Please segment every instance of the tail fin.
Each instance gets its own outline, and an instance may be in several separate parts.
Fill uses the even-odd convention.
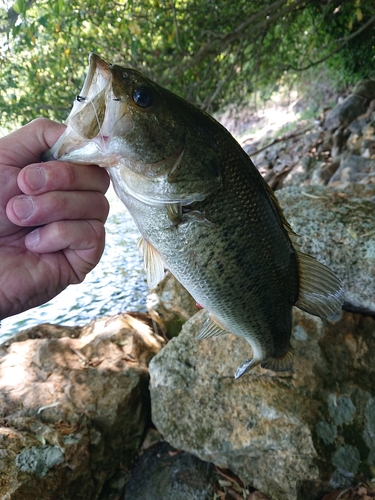
[[[327,317],[333,315],[341,310],[344,299],[344,291],[340,281],[329,268],[319,262],[314,258],[296,249],[299,263],[300,285],[299,295],[296,305],[299,308],[314,315],[322,317]]]

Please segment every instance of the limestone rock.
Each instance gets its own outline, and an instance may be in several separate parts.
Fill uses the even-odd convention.
[[[237,381],[232,378],[236,368],[250,353],[250,345],[243,339],[229,335],[198,341],[194,340],[208,314],[202,310],[185,324],[180,335],[169,342],[150,364],[152,411],[153,421],[166,440],[173,446],[194,454],[202,459],[230,469],[274,500],[319,500],[329,489],[347,485],[362,475],[373,478],[375,470],[375,399],[373,354],[375,350],[375,322],[373,318],[345,312],[337,322],[324,321],[295,309],[292,342],[295,354],[295,366],[292,372],[278,374],[258,367]]]
[[[73,499],[94,500],[98,498],[104,485],[115,473],[119,465],[128,466],[137,452],[149,417],[148,380],[148,363],[165,343],[155,334],[143,315],[136,314],[102,318],[82,328],[57,327],[45,325],[27,330],[0,347],[0,497],[4,500],[23,500],[27,498],[69,500]]]
[[[349,305],[359,309],[375,311],[375,186],[352,184],[341,190],[319,186],[289,187],[277,191],[277,196],[287,218],[293,229],[301,238],[302,250],[311,255],[330,267],[342,281],[345,291],[345,300]]]

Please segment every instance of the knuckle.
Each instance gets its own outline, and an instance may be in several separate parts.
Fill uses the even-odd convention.
[[[73,188],[76,186],[77,182],[78,175],[77,168],[76,166],[70,163],[67,163],[59,162],[59,167],[63,184],[62,188],[63,187],[69,189],[69,188]]]
[[[43,126],[48,124],[52,121],[47,118],[43,117],[39,117],[37,118],[36,118],[31,121],[30,120],[30,124],[32,124],[39,127],[39,126]]]

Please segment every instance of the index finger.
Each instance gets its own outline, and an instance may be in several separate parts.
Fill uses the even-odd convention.
[[[22,168],[29,164],[39,162],[42,154],[53,146],[53,145],[64,131],[66,127],[62,124],[43,118],[38,118],[17,130],[0,139],[0,164],[15,167]]]
[[[20,171],[17,179],[18,185],[22,192],[28,195],[37,195],[51,191],[97,191],[104,194],[107,190],[109,186],[109,176],[104,168],[94,165],[82,165],[55,160],[55,161],[48,162],[30,165]]]

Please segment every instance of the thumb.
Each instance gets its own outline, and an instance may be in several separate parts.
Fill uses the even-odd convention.
[[[43,118],[38,118],[8,135],[0,139],[0,164],[22,168],[26,165],[40,161],[41,155],[53,145],[66,128],[65,125]]]

